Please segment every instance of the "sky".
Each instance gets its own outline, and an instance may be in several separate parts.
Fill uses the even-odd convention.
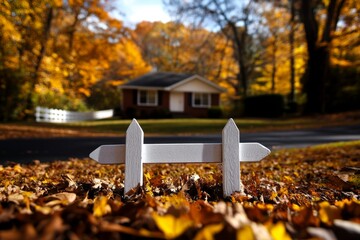
[[[139,22],[144,21],[158,21],[167,22],[171,20],[171,19],[164,6],[163,5],[162,0],[118,0],[115,5],[118,12],[121,12],[122,16],[119,16],[117,12],[114,14],[126,23],[132,24],[134,25]]]

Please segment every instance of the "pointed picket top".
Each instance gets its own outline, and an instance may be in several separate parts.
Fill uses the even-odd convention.
[[[255,143],[257,142],[253,143],[240,143],[240,161],[243,162],[256,162],[261,160],[270,154],[271,152],[268,148],[259,143]]]
[[[98,162],[101,160],[100,152],[102,147],[103,146],[99,146],[99,147],[92,151],[89,155],[89,157]]]
[[[125,145],[101,145],[96,149],[92,152],[90,153],[89,157],[101,164],[120,164],[125,163]]]
[[[240,138],[240,132],[233,119],[230,118],[224,128],[222,134],[222,157],[223,179],[223,192],[224,196],[230,196],[233,192],[238,191],[242,192],[243,190],[241,186],[240,175],[240,144],[239,146]]]
[[[143,158],[142,153],[143,155],[144,132],[139,124],[136,119],[133,119],[131,123],[126,132],[126,138],[125,161],[125,193],[126,193],[138,185],[143,186],[143,163],[142,165]]]
[[[126,134],[130,133],[131,134],[137,134],[135,133],[139,134],[143,134],[142,135],[144,134],[142,129],[140,125],[136,119],[134,118],[131,122],[129,126],[126,131]]]
[[[225,131],[229,132],[233,132],[233,133],[237,132],[238,135],[240,131],[239,130],[234,120],[232,119],[234,118],[230,118],[227,122],[224,128],[223,129],[223,134]]]

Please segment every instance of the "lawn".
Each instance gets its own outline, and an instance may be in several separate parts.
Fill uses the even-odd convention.
[[[124,165],[100,165],[89,159],[74,159],[50,163],[35,162],[28,165],[10,164],[6,166],[0,166],[0,239],[22,239],[26,237],[30,239],[123,239],[153,238],[158,239],[288,239],[317,239],[335,237],[342,239],[360,239],[360,141],[332,144],[309,148],[276,151],[259,163],[241,163],[241,178],[244,185],[245,194],[235,193],[230,197],[222,198],[222,175],[218,164],[160,164],[144,165],[144,186],[135,189],[123,198]]]
[[[131,120],[111,120],[88,121],[60,124],[25,122],[8,124],[0,124],[0,138],[23,137],[38,137],[71,136],[88,136],[111,135],[123,135],[129,125]],[[360,112],[351,112],[349,113],[326,115],[315,117],[290,118],[268,119],[240,118],[235,120],[237,125],[242,132],[259,131],[286,130],[291,130],[295,129],[345,125],[360,124]],[[228,119],[140,119],[139,122],[146,134],[159,135],[171,135],[220,134]]]

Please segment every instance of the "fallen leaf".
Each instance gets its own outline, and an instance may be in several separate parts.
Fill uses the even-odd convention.
[[[158,215],[155,211],[152,216],[158,228],[164,233],[166,238],[171,239],[175,238],[179,236],[187,229],[191,226],[193,225],[193,223],[188,217],[183,215],[177,218],[174,216],[170,214],[162,215]]]
[[[60,192],[62,193],[58,193],[48,196],[47,199],[54,199],[46,203],[46,206],[52,207],[51,206],[59,205],[60,204],[65,206],[70,204],[74,202],[76,198],[77,195],[75,193],[65,192]]]
[[[218,233],[223,229],[224,225],[221,223],[219,224],[213,224],[205,226],[205,227],[196,234],[195,240],[213,240],[215,239],[214,235]],[[248,238],[243,238],[246,239]]]
[[[98,196],[100,197],[96,197],[94,201],[93,211],[93,215],[96,217],[100,217],[111,212],[111,208],[109,204],[108,205],[108,201],[107,197],[103,196]]]
[[[329,226],[331,226],[333,223],[334,219],[338,219],[341,218],[341,212],[339,208],[333,205],[329,205],[331,204],[328,202],[322,202],[318,205],[320,206],[319,213],[319,217],[322,222]]]
[[[247,240],[254,240],[256,239],[252,229],[250,225],[245,225],[247,226],[241,227],[241,228],[237,230],[237,239],[240,240],[242,239]]]
[[[270,227],[269,231],[273,239],[274,240],[291,240],[291,237],[287,234],[285,226],[283,222],[278,222],[274,225],[270,226]]]

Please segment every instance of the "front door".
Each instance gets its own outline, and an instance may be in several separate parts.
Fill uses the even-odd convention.
[[[171,92],[170,95],[170,111],[173,112],[184,112],[184,93],[182,92]]]

